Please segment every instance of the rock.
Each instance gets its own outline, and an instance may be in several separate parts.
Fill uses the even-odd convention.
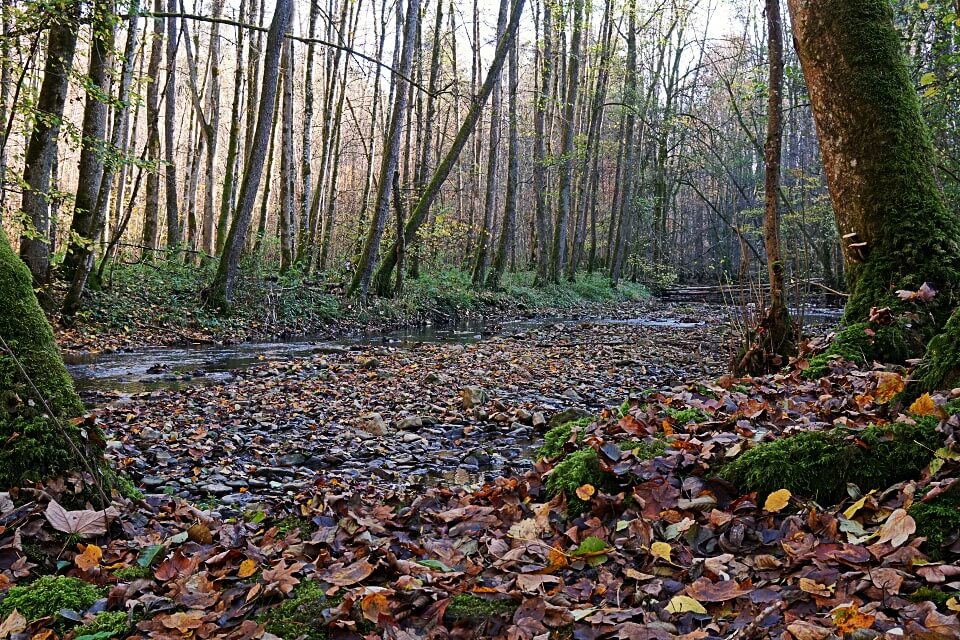
[[[371,357],[365,359],[361,361],[360,366],[362,369],[371,370],[376,369],[380,367],[381,363],[379,359],[375,357]]]
[[[570,408],[553,415],[548,422],[549,429],[565,423],[589,417],[592,418],[593,414],[590,412],[580,408]]]
[[[502,412],[497,412],[491,415],[490,419],[495,422],[502,423],[510,422],[511,418],[509,414]]]
[[[307,461],[307,457],[300,453],[293,453],[287,454],[280,456],[277,460],[277,464],[283,466],[298,466],[302,465]]]
[[[470,409],[483,404],[487,401],[487,394],[483,389],[477,386],[467,386],[462,389],[461,392],[462,405],[464,409]]]
[[[540,428],[546,425],[546,420],[544,414],[538,411],[532,414],[531,419],[531,423],[534,428]]]
[[[143,485],[147,488],[154,488],[162,486],[166,484],[166,480],[161,477],[152,475],[148,475],[143,477],[141,481]]]
[[[399,421],[397,425],[398,430],[409,431],[417,429],[423,426],[423,419],[419,416],[409,416]]]
[[[567,388],[562,394],[563,397],[573,401],[578,402],[582,400],[581,396],[572,388]]]
[[[522,407],[514,410],[513,414],[515,419],[520,422],[525,423],[529,423],[532,418],[532,414],[528,411]]]
[[[216,483],[211,483],[202,486],[201,490],[209,494],[217,496],[222,496],[233,493],[233,488],[224,484]]]
[[[387,431],[387,425],[380,413],[372,412],[361,417],[360,429],[369,434],[379,437],[386,435]]]

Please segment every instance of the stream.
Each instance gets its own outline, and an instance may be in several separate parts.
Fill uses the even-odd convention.
[[[603,319],[558,317],[467,323],[451,327],[422,326],[378,334],[353,334],[335,340],[303,338],[292,341],[149,348],[98,354],[67,355],[68,368],[85,400],[96,409],[108,439],[108,454],[126,465],[126,472],[146,493],[174,493],[195,499],[213,498],[225,506],[244,507],[260,498],[294,493],[319,479],[369,477],[398,488],[414,489],[437,484],[473,484],[529,469],[550,417],[563,410],[597,411],[618,405],[632,390],[681,384],[685,379],[718,376],[726,367],[730,330],[724,313],[668,307],[620,310]],[[808,325],[831,326],[838,320],[835,311],[806,312]],[[466,402],[464,393],[479,394],[478,402]]]

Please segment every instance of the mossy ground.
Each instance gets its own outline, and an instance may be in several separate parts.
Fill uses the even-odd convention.
[[[720,475],[745,491],[756,491],[761,500],[774,491],[784,488],[799,496],[832,503],[844,497],[847,483],[856,484],[861,490],[884,489],[897,482],[917,477],[931,459],[936,448],[943,444],[936,430],[938,424],[935,418],[923,418],[916,425],[902,424],[869,427],[857,434],[856,442],[847,438],[848,433],[838,429],[827,431],[805,431],[792,436],[761,444],[743,453],[721,469]]]
[[[578,436],[576,442],[578,446],[582,443],[584,433],[583,428],[596,421],[591,417],[585,417],[577,420],[565,422],[550,429],[544,436],[544,443],[537,452],[537,457],[551,459],[561,456],[565,451],[566,445],[572,436],[574,428],[578,429]]]
[[[907,599],[914,602],[922,602],[929,601],[935,603],[940,610],[946,610],[947,601],[954,597],[958,597],[957,594],[951,594],[935,588],[929,587],[922,587],[907,596]]]
[[[87,623],[74,630],[74,640],[82,640],[86,638],[93,640],[106,640],[125,637],[130,631],[131,627],[126,611],[105,611],[97,614],[93,621]]]
[[[472,594],[460,594],[453,597],[446,610],[446,615],[455,621],[466,620],[481,622],[493,617],[512,615],[517,608],[517,604],[511,600],[482,598]]]
[[[102,451],[96,427],[88,426],[83,430],[70,419],[83,414],[84,409],[61,358],[51,329],[33,291],[31,276],[26,266],[12,250],[4,233],[0,232],[0,332],[10,352],[0,349],[0,443],[0,489],[19,486],[84,468],[82,461],[64,437],[69,437],[94,469],[102,466]]]
[[[61,631],[74,623],[59,615],[61,610],[69,610],[82,613],[91,607],[97,599],[103,596],[103,590],[77,578],[60,576],[44,576],[29,584],[12,587],[0,604],[0,620],[4,619],[15,609],[29,621],[50,616],[56,619],[55,627]]]
[[[926,537],[925,549],[934,557],[939,558],[942,554],[942,546],[956,536],[960,530],[960,484],[955,484],[953,488],[937,497],[926,503],[918,501],[911,506],[909,513],[916,522],[918,536]]]
[[[149,567],[144,567],[137,565],[133,565],[128,567],[124,567],[116,570],[113,575],[119,580],[124,581],[130,581],[140,579],[144,579],[153,577],[153,570]]]
[[[328,597],[319,582],[306,579],[296,586],[290,597],[277,607],[270,610],[262,617],[261,622],[265,623],[267,631],[285,640],[326,640],[328,636],[323,614],[324,610],[339,605],[342,600],[340,596]]]
[[[679,425],[685,425],[694,422],[702,422],[708,420],[710,417],[698,408],[692,407],[679,408],[667,407],[664,412],[669,416]]]
[[[839,332],[825,352],[812,358],[803,374],[806,379],[815,379],[828,374],[832,361],[840,359],[859,364],[866,364],[875,360],[885,362],[901,363],[911,356],[918,347],[912,343],[920,338],[915,337],[911,338],[908,331],[898,323],[893,325],[874,327],[866,321],[849,325]]]

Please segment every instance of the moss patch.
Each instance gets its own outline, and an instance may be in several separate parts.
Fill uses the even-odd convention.
[[[113,574],[118,580],[125,581],[131,581],[139,579],[147,579],[153,577],[153,570],[149,567],[144,567],[137,565],[117,569]]]
[[[637,459],[648,460],[663,455],[667,447],[667,443],[661,439],[655,439],[651,442],[647,442],[638,440],[630,440],[618,443],[618,447],[622,450],[627,451],[631,451]]]
[[[50,616],[57,620],[55,627],[60,630],[73,625],[72,621],[60,617],[59,612],[64,609],[76,611],[81,613],[90,608],[103,593],[100,589],[77,578],[58,576],[45,576],[27,585],[12,587],[8,592],[6,597],[0,604],[0,619],[5,619],[15,608],[30,621]]]
[[[868,321],[850,325],[840,331],[831,343],[827,351],[812,358],[803,374],[806,379],[814,379],[827,375],[831,362],[838,358],[859,364],[863,364],[874,361],[901,363],[915,352],[917,346],[911,343],[908,331],[898,324],[889,326],[873,327]]]
[[[943,389],[949,389],[960,383],[960,309],[953,314],[941,333],[930,340],[922,362],[917,371],[919,382],[918,394],[925,391],[930,392]]]
[[[576,496],[576,489],[585,484],[590,484],[598,488],[609,490],[611,482],[604,474],[600,466],[598,454],[593,448],[588,447],[576,451],[570,454],[557,465],[547,479],[547,491],[552,497],[563,493],[567,499],[567,509],[569,514],[581,513],[589,508],[589,503],[582,500]]]
[[[537,458],[555,458],[561,456],[565,451],[565,446],[569,441],[575,428],[579,429],[577,440],[576,442],[578,446],[582,443],[584,433],[583,428],[592,424],[595,420],[591,417],[586,417],[572,421],[567,421],[552,428],[544,435],[544,443],[537,452]]]
[[[679,425],[685,425],[694,422],[702,422],[708,420],[710,417],[698,408],[692,407],[687,407],[680,409],[667,407],[664,412],[669,416]]]
[[[26,266],[12,250],[4,233],[0,233],[0,334],[30,379],[25,377],[12,357],[0,349],[0,440],[4,445],[0,450],[0,489],[18,486],[82,468],[81,461],[67,444],[44,406],[44,401],[60,420],[63,428],[94,465],[102,464],[102,449],[83,434],[69,419],[82,414],[84,409],[60,356],[50,327],[33,293],[31,276]],[[87,426],[88,434],[96,428]]]
[[[492,617],[512,615],[518,605],[511,600],[482,598],[472,594],[460,594],[453,597],[446,610],[446,615],[455,621],[464,620],[485,621]]]
[[[130,626],[127,613],[123,611],[105,611],[97,614],[94,620],[77,628],[75,632],[75,640],[81,640],[85,638],[100,640],[107,640],[111,638],[125,637],[130,630]]]
[[[323,610],[339,605],[342,600],[339,596],[327,597],[319,582],[305,579],[292,592],[292,597],[286,600],[282,604],[266,613],[260,621],[266,623],[266,631],[286,640],[294,640],[301,638],[308,640],[326,640],[328,635],[323,615]]]
[[[955,484],[953,488],[928,502],[916,502],[909,508],[909,513],[916,522],[918,536],[922,536],[926,538],[925,548],[932,557],[938,558],[942,556],[942,546],[954,537],[960,529],[960,484]]]
[[[941,610],[945,610],[947,601],[952,597],[956,596],[938,589],[929,587],[921,587],[914,592],[908,595],[907,599],[913,602],[921,602],[930,601],[937,605]]]
[[[831,503],[843,498],[848,481],[864,490],[883,489],[897,482],[918,476],[941,444],[935,418],[925,418],[914,425],[898,424],[881,427],[871,426],[857,434],[859,444],[847,438],[847,432],[839,429],[824,432],[808,431],[759,445],[745,452],[721,469],[720,475],[745,491],[757,491],[761,500],[774,491],[785,487],[794,494]]]

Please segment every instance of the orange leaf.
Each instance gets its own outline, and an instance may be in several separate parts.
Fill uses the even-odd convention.
[[[909,411],[914,414],[921,417],[937,415],[938,411],[937,407],[929,393],[925,393],[914,401],[909,408]]]
[[[75,559],[75,563],[80,570],[84,571],[89,571],[93,568],[99,566],[102,555],[102,549],[96,545],[92,544],[87,544],[82,554],[78,555]]]
[[[879,403],[887,403],[904,389],[904,380],[900,374],[892,372],[881,372],[878,376],[878,382],[876,398]]]
[[[553,547],[547,555],[548,566],[540,572],[543,573],[552,573],[567,566],[568,566],[568,560],[565,554],[560,549]]]
[[[589,501],[591,497],[595,494],[596,490],[592,484],[584,484],[576,489],[576,493],[577,497],[584,501]]]
[[[256,572],[258,567],[256,561],[252,559],[246,559],[241,562],[238,573],[238,577],[242,578],[246,578],[251,576]]]
[[[364,618],[375,624],[379,623],[381,615],[388,615],[389,609],[389,604],[385,595],[381,593],[376,593],[365,596],[361,601],[361,609]]]
[[[837,607],[832,611],[834,624],[835,624],[840,635],[844,635],[850,634],[860,629],[869,629],[873,625],[875,618],[873,615],[864,614],[859,612],[857,603],[850,604],[852,605]]]
[[[768,495],[765,501],[764,510],[771,512],[778,512],[782,510],[788,505],[792,495],[790,491],[786,489],[780,489]]]

